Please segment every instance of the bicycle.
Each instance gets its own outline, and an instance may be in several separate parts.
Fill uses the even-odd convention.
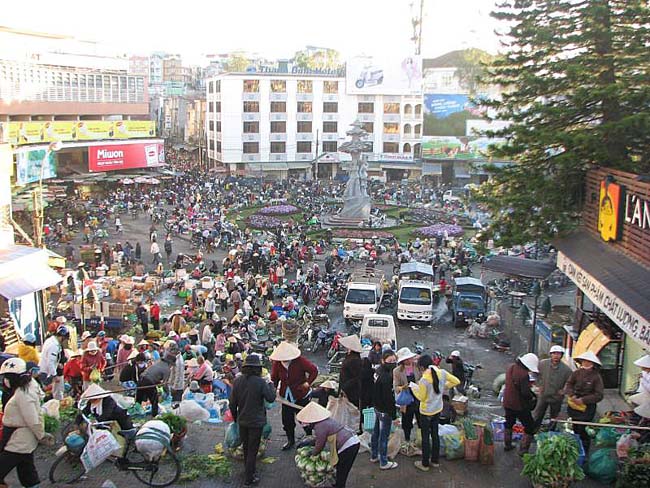
[[[177,482],[181,473],[181,466],[180,462],[168,445],[159,458],[152,460],[148,460],[138,451],[134,443],[138,428],[117,431],[125,439],[126,444],[121,455],[107,458],[119,471],[131,471],[138,480],[149,487],[164,487],[169,486]],[[84,445],[80,449],[70,450],[67,445],[62,446],[56,453],[57,458],[49,470],[49,480],[53,483],[69,484],[78,481],[87,472],[81,460]],[[112,422],[94,422],[82,415],[89,429],[94,428],[109,430]],[[87,428],[85,433],[80,433],[87,443]]]

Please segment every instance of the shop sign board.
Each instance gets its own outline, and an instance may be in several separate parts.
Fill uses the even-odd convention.
[[[156,141],[152,141],[144,143],[105,145],[93,145],[88,148],[89,164],[89,172],[100,172],[139,168],[156,167],[164,165],[165,160],[164,151],[164,143]]]
[[[56,177],[57,173],[57,158],[55,152],[44,149],[34,150],[16,153],[16,184],[20,186],[30,183],[38,182],[41,177],[44,180]]]
[[[598,230],[603,240],[608,241],[616,241],[621,240],[625,224],[644,230],[650,230],[650,201],[630,191],[624,186],[606,179],[600,182],[600,189],[598,213]]]
[[[578,286],[594,305],[600,309],[630,337],[639,343],[646,349],[650,349],[650,322],[639,314],[592,276],[561,252],[558,252],[557,261],[557,267]]]
[[[6,139],[6,142],[16,145],[37,144],[60,141],[67,142],[107,139],[125,139],[155,137],[155,122],[148,120],[143,121],[129,120],[120,120],[116,121],[27,121],[2,123],[0,131],[0,137]]]

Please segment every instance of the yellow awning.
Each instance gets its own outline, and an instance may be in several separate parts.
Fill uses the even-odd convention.
[[[573,349],[573,358],[577,357],[585,352],[590,351],[597,355],[611,340],[597,325],[596,323],[592,322],[582,331]]]

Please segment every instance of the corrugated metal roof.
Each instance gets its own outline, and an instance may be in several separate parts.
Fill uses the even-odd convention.
[[[483,259],[482,267],[489,270],[509,275],[518,276],[527,278],[544,279],[550,275],[556,267],[555,262],[528,259],[512,256],[493,256]]]

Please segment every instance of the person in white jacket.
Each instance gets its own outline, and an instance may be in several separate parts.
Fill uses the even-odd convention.
[[[0,368],[0,375],[3,375],[3,385],[9,392],[9,399],[4,407],[3,426],[3,437],[0,443],[0,487],[6,487],[4,479],[15,467],[21,487],[39,487],[40,480],[34,462],[34,453],[39,443],[54,445],[54,437],[44,431],[44,419],[40,404],[44,395],[38,383],[32,379],[31,372],[27,370],[25,361],[19,358],[8,358]]]
[[[43,344],[39,366],[39,381],[43,387],[52,384],[52,395],[54,399],[62,400],[64,391],[63,366],[63,343],[68,340],[70,333],[66,325],[60,325],[57,329],[54,335],[49,337]]]
[[[178,353],[178,345],[172,341],[168,341],[165,348],[170,352],[176,353],[176,359],[172,369],[169,381],[171,391],[172,401],[173,403],[177,403],[181,401],[186,382],[185,367],[185,362],[182,354]]]

